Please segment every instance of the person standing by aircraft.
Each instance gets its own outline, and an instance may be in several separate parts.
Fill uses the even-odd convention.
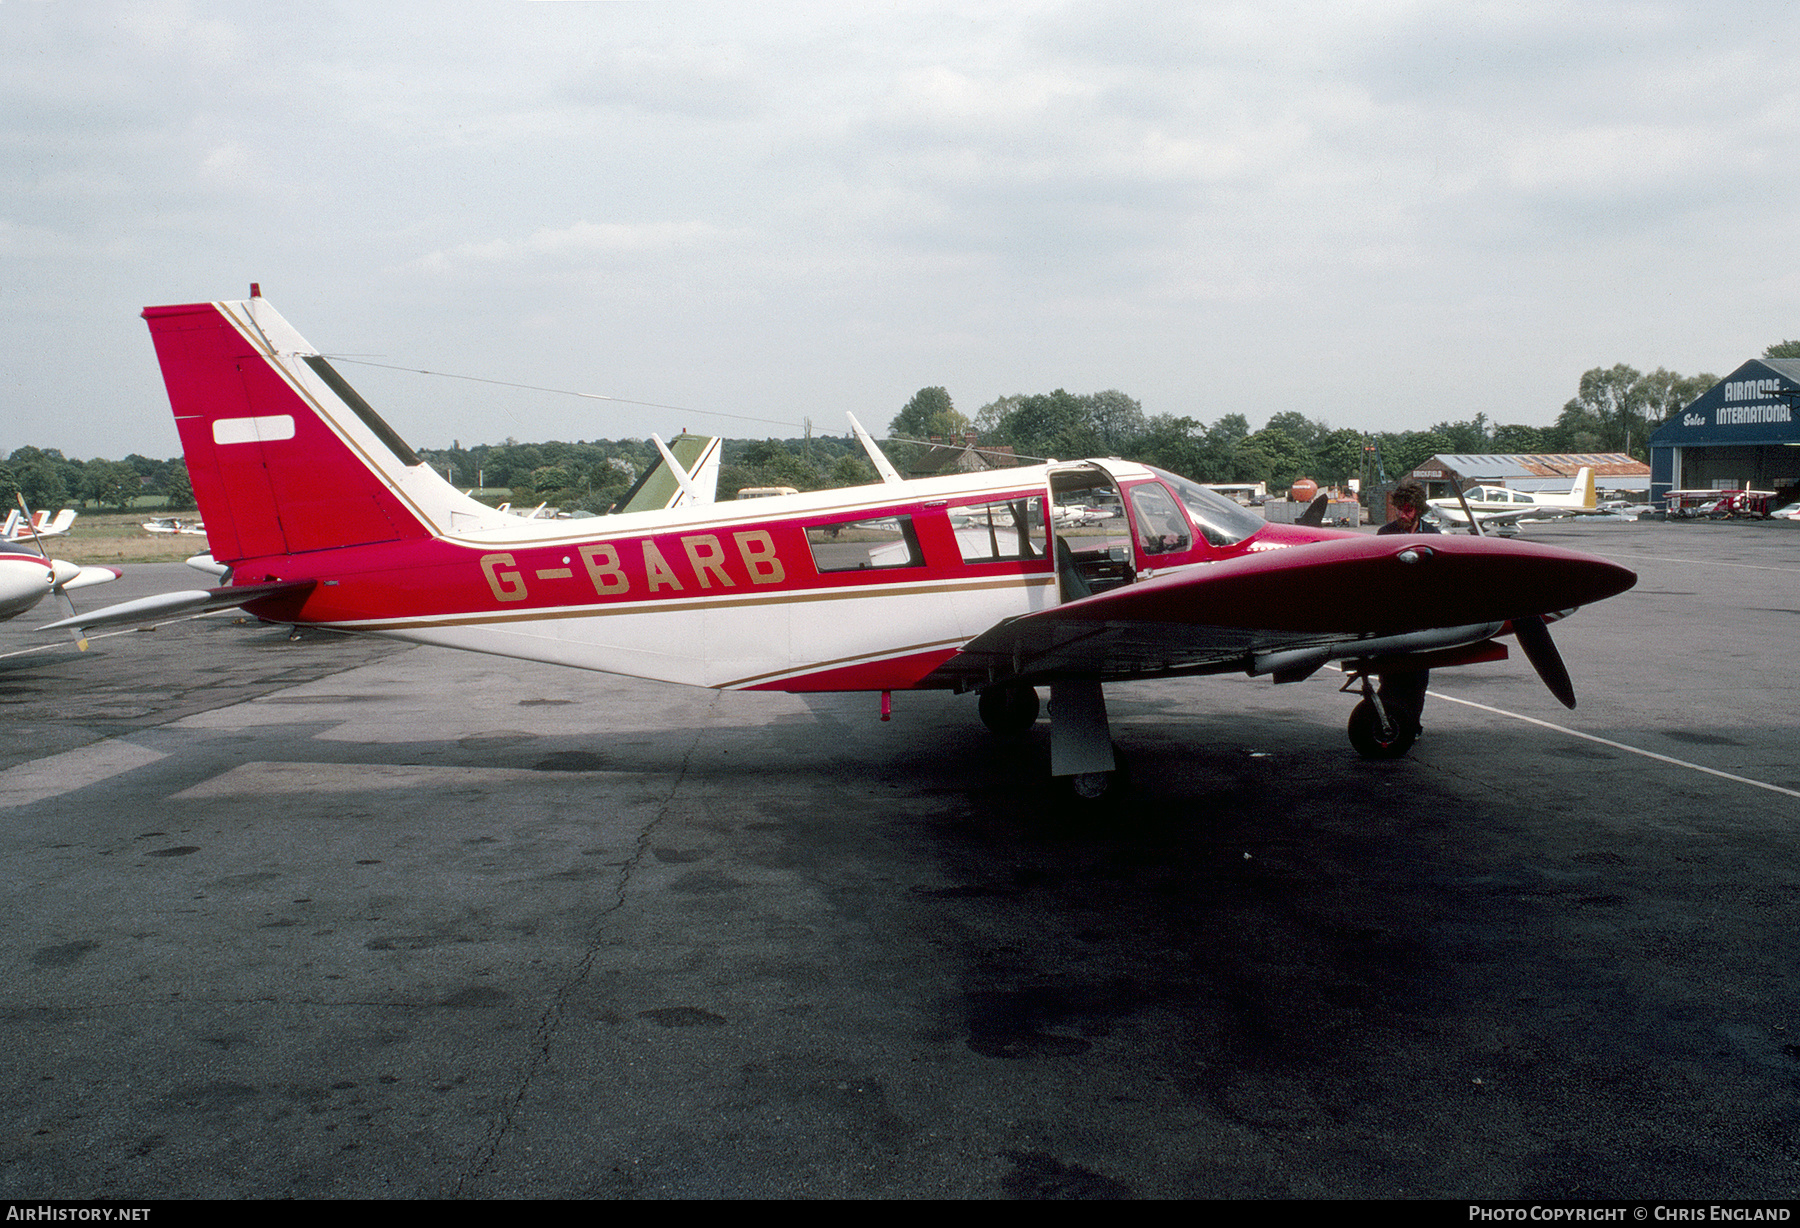
[[[1383,674],[1378,692],[1381,703],[1395,722],[1410,721],[1415,737],[1422,731],[1422,712],[1429,683],[1429,670]],[[1422,520],[1428,507],[1427,493],[1419,482],[1408,480],[1397,485],[1391,495],[1396,517],[1376,530],[1380,534],[1440,533],[1439,528]]]
[[[1377,530],[1378,534],[1425,533],[1439,533],[1439,529],[1421,519],[1428,507],[1426,492],[1418,482],[1409,480],[1401,482],[1390,495],[1396,517]]]

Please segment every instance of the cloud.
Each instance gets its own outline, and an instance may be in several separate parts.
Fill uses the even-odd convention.
[[[562,228],[542,228],[522,239],[499,238],[461,244],[451,249],[432,251],[400,267],[441,276],[492,275],[496,266],[579,266],[583,268],[689,252],[744,239],[748,231],[729,229],[698,221],[627,223],[593,223],[583,220]]]
[[[66,395],[47,356],[95,319],[117,320],[121,338],[92,364],[90,414],[54,424],[108,438],[143,429],[141,301],[216,298],[258,278],[303,330],[335,328],[350,350],[451,352],[488,373],[601,361],[644,400],[726,405],[766,387],[793,390],[891,417],[885,388],[951,383],[960,403],[1034,386],[1124,387],[1154,412],[1265,414],[1288,407],[1293,384],[1259,378],[1297,350],[1335,356],[1314,368],[1337,418],[1372,426],[1457,413],[1440,398],[1499,345],[1517,369],[1479,380],[1490,416],[1523,421],[1568,399],[1568,376],[1601,361],[1724,370],[1792,315],[1789,287],[1765,257],[1789,232],[1800,88],[1788,71],[1800,14],[1772,2],[1376,3],[920,2],[870,8],[806,2],[475,6],[254,7],[193,3],[0,4],[0,248],[19,266],[0,285],[0,312],[21,362],[0,419],[44,421],[32,408]],[[598,341],[574,355],[535,351],[544,319]],[[429,309],[395,307],[419,283],[431,286]],[[87,455],[92,443],[25,439]]]

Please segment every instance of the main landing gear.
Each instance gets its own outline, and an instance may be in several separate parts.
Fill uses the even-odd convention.
[[[1347,730],[1350,742],[1360,756],[1373,760],[1400,758],[1411,748],[1421,731],[1420,720],[1429,675],[1421,671],[1416,673],[1396,674],[1383,679],[1379,691],[1372,683],[1369,674],[1355,674],[1345,683],[1344,691],[1360,682],[1363,697],[1351,712]]]
[[[1051,765],[1053,777],[1060,778],[1075,797],[1084,801],[1097,801],[1116,791],[1124,777],[1121,761],[1112,742],[1101,681],[1094,678],[1053,679],[1051,683]],[[983,723],[998,736],[1015,736],[1030,729],[1039,715],[1039,697],[1032,686],[1007,685],[991,687],[980,693],[978,708]]]
[[[1039,698],[1035,688],[1028,686],[995,686],[980,692],[978,700],[978,709],[981,720],[992,733],[1004,737],[1020,735],[1030,729],[1038,718],[1040,710]]]

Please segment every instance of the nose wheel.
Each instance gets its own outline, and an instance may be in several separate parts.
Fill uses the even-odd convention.
[[[1384,717],[1374,698],[1365,698],[1353,708],[1348,723],[1348,736],[1353,747],[1362,758],[1375,760],[1398,758],[1405,755],[1416,739],[1417,729]]]
[[[1379,689],[1373,684],[1370,673],[1358,672],[1348,677],[1342,690],[1347,691],[1360,684],[1361,700],[1352,710],[1348,723],[1348,737],[1353,747],[1362,758],[1374,760],[1399,758],[1407,753],[1418,737],[1428,675],[1423,672],[1388,675]]]

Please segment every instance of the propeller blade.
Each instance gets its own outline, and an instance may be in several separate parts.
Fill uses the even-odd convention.
[[[56,581],[56,561],[52,559],[44,545],[42,537],[31,526],[31,511],[21,491],[14,494],[24,518],[23,526],[28,531],[37,550],[51,568],[51,591],[62,605],[66,619],[75,619],[77,611],[72,599],[65,590],[64,584]],[[82,652],[86,652],[88,644],[86,635],[76,630],[72,634]]]
[[[1552,640],[1545,621],[1540,615],[1513,620],[1513,630],[1517,641],[1538,674],[1553,695],[1566,707],[1572,709],[1577,705],[1571,681],[1560,654]]]

